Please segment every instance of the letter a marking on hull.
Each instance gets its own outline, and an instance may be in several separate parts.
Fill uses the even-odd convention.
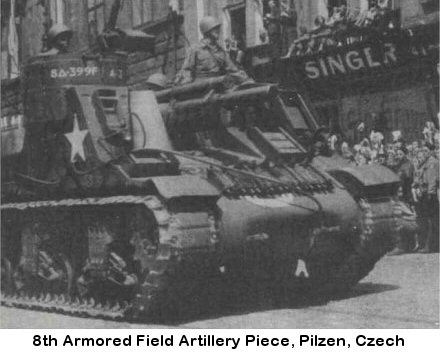
[[[300,277],[309,278],[309,274],[305,261],[301,259],[298,259],[297,265],[295,273],[295,277]]]

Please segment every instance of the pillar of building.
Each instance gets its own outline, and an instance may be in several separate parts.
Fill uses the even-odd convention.
[[[43,47],[42,39],[45,31],[44,26],[47,17],[46,10],[41,4],[39,0],[32,0],[27,2],[27,10],[25,15],[21,21],[21,39],[20,43],[21,49],[21,61],[24,63],[31,57],[35,56],[41,52]]]
[[[314,27],[314,22],[317,16],[321,16],[328,17],[328,11],[327,6],[325,0],[318,0],[314,1],[296,1],[295,3],[296,9],[298,16],[297,24],[298,28],[304,27],[308,30],[312,30]]]
[[[86,50],[89,46],[89,34],[88,23],[87,2],[79,1],[74,4],[70,2],[70,6],[66,6],[66,23],[74,32],[71,44],[71,51],[81,51]]]
[[[201,39],[201,34],[199,28],[199,20],[206,14],[205,7],[205,0],[194,0],[192,1],[184,1],[184,7],[183,11],[184,19],[184,30],[186,37],[190,43],[196,43]]]
[[[264,25],[263,0],[246,0],[246,19],[247,35],[246,42],[248,47],[251,47],[267,43],[268,39],[267,36],[264,36],[265,30]]]

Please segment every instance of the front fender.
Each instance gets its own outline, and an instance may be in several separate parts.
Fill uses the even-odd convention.
[[[320,168],[324,170],[342,184],[356,200],[363,198],[371,199],[374,198],[396,196],[400,181],[398,176],[388,168],[378,164],[359,166],[353,166],[344,160],[339,158],[323,158],[319,157],[314,163]]]
[[[320,158],[316,160],[315,164],[328,173],[344,186],[347,190],[358,203],[363,212],[362,225],[362,242],[375,246],[373,249],[380,254],[383,254],[390,246],[395,237],[398,232],[397,228],[396,199],[400,181],[398,176],[389,169],[383,166],[375,164],[362,166],[353,166],[339,157],[333,158]]]

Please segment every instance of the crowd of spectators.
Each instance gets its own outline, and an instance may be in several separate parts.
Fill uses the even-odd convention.
[[[327,49],[330,47],[339,47],[357,42],[363,41],[378,34],[383,35],[399,27],[399,17],[396,11],[391,10],[387,0],[374,2],[369,9],[363,11],[355,10],[345,5],[331,9],[327,18],[323,16],[316,16],[314,23],[315,27],[312,31],[308,31],[304,26],[299,29],[299,38],[295,40],[289,49],[286,57],[310,55]]]
[[[399,199],[397,206],[400,218],[401,230],[391,255],[398,255],[409,251],[426,252],[438,251],[439,225],[439,145],[440,133],[432,121],[428,121],[420,135],[420,139],[407,143],[401,131],[393,131],[388,143],[381,132],[371,131],[368,137],[364,137],[354,145],[350,145],[339,137],[335,135],[331,136],[329,144],[331,149],[342,156],[355,166],[360,166],[368,164],[381,164],[393,170],[400,177]],[[357,128],[361,133],[366,128],[362,122]]]
[[[369,135],[363,134],[364,137],[354,144],[350,145],[337,135],[333,135],[330,139],[330,144],[333,150],[337,150],[342,156],[356,165],[361,165],[377,163],[384,165],[393,169],[398,165],[402,154],[416,166],[419,152],[426,148],[427,145],[431,146],[437,157],[439,152],[439,141],[440,133],[432,121],[428,121],[420,135],[420,139],[407,143],[401,131],[393,131],[390,137],[387,141],[382,133],[372,130]],[[363,122],[357,128],[357,132],[364,133],[365,127]]]

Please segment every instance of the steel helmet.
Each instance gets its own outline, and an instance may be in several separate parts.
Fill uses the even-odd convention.
[[[389,7],[389,0],[379,0],[377,4],[378,6],[382,8],[386,8]]]
[[[146,82],[148,84],[154,85],[156,87],[160,89],[162,89],[166,88],[168,80],[167,79],[165,75],[161,73],[156,73],[151,75],[150,75]]]
[[[49,43],[53,43],[56,39],[57,37],[61,35],[66,34],[69,36],[69,40],[72,37],[73,33],[73,31],[65,25],[61,23],[55,23],[49,30],[47,36]]]
[[[207,17],[202,18],[199,25],[200,29],[200,30],[204,35],[208,33],[214,29],[220,27],[221,25],[221,23],[215,18],[211,16],[205,16]]]

